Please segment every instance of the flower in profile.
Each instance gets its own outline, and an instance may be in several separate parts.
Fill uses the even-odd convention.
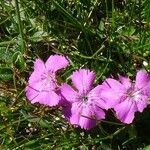
[[[27,98],[32,102],[30,103],[37,103],[35,102],[49,106],[53,106],[57,105],[60,101],[61,100],[61,96],[57,93],[58,84],[57,83],[56,76],[56,72],[61,69],[66,67],[69,65],[69,61],[63,56],[59,55],[51,55],[45,63],[40,59],[36,59],[35,63],[34,64],[34,70],[30,77],[29,78],[28,84],[25,90]]]
[[[63,96],[70,104],[65,106],[64,109],[64,114],[71,124],[76,125],[88,130],[96,126],[97,119],[98,120],[100,120],[105,118],[105,114],[103,110],[101,109],[105,107],[103,101],[101,101],[100,94],[101,90],[101,86],[99,85],[94,88],[93,89],[93,85],[95,78],[95,74],[94,72],[87,69],[81,69],[77,71],[76,71],[72,74],[71,79],[75,88],[73,88],[69,85],[65,83],[60,86],[60,89],[61,93]]]
[[[102,85],[103,89],[101,93],[101,97],[106,103],[107,109],[112,108],[114,108],[117,117],[121,122],[129,124],[133,122],[134,118],[135,112],[143,112],[144,108],[146,108],[148,104],[148,99],[150,95],[150,77],[146,71],[142,70],[141,70],[137,72],[137,73],[135,82],[133,82],[129,79],[121,76],[119,77],[119,81],[109,78],[104,81]]]

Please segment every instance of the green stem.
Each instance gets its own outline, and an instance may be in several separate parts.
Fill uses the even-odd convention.
[[[101,122],[113,125],[116,125],[123,126],[124,124],[112,122],[104,120],[101,120]]]
[[[23,54],[26,49],[26,47],[24,37],[23,30],[23,26],[20,15],[19,3],[18,0],[15,0],[15,3],[16,15],[17,18],[19,31],[21,39],[21,51]]]
[[[113,137],[117,135],[125,129],[126,129],[126,126],[123,127],[119,129],[111,135],[113,136]]]
[[[114,28],[115,25],[114,20],[114,0],[112,0],[112,27]]]
[[[107,0],[105,0],[105,6],[107,19],[108,19],[108,7]]]
[[[117,135],[124,130],[125,130],[126,127],[125,126],[119,129],[115,132],[112,134],[105,137],[99,139],[100,141],[104,140],[113,139],[115,135],[116,136]]]
[[[101,48],[96,51],[92,56],[88,56],[81,54],[73,52],[72,53],[72,54],[77,55],[82,58],[89,59],[96,59],[96,55],[106,47],[103,45],[102,44]],[[97,59],[101,60],[98,58],[97,58]]]
[[[0,46],[10,45],[11,44],[15,44],[17,42],[14,40],[10,40],[12,41],[8,41],[0,42]]]

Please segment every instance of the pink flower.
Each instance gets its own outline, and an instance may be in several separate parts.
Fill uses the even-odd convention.
[[[103,89],[101,93],[101,98],[105,101],[107,108],[107,109],[112,108],[114,108],[117,117],[121,122],[129,124],[132,123],[134,118],[135,112],[140,111],[138,112],[143,112],[144,108],[146,108],[148,104],[148,99],[150,95],[150,77],[145,70],[141,70],[137,72],[137,73],[135,82],[130,81],[129,79],[121,76],[119,77],[119,81],[109,78],[104,81],[102,85]]]
[[[48,58],[48,59],[45,64],[42,60],[38,59],[37,58],[34,64],[34,70],[29,79],[28,84],[25,91],[26,91],[26,95],[27,97],[31,102],[32,103],[37,103],[35,102],[49,106],[54,106],[58,104],[61,99],[61,97],[58,93],[57,95],[57,90],[58,86],[56,78],[56,72],[59,70],[68,66],[69,62],[64,56],[57,55],[53,55]]]
[[[72,75],[71,77],[73,84],[74,85],[76,89],[73,88],[69,85],[65,83],[60,87],[61,92],[65,99],[69,102],[70,102],[70,105],[66,105],[64,108],[64,114],[71,124],[80,126],[80,127],[88,130],[96,126],[96,120],[100,120],[105,118],[105,114],[103,110],[100,108],[104,108],[103,103],[100,98],[101,86],[99,86],[99,85],[94,88],[93,87],[93,83],[95,79],[95,73],[92,71],[84,69],[80,69],[79,71],[75,71]]]

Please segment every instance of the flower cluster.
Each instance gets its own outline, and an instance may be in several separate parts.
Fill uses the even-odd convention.
[[[80,69],[76,71],[71,75],[72,85],[65,83],[59,85],[57,81],[56,74],[60,69],[66,68],[69,64],[69,59],[63,56],[59,55],[51,55],[45,63],[41,59],[37,59],[34,64],[34,70],[29,79],[28,84],[25,90],[27,97],[31,103],[39,103],[48,106],[54,106],[58,105],[63,107],[63,112],[65,117],[70,123],[70,124],[79,126],[84,129],[88,130],[96,126],[98,122],[105,118],[105,114],[107,109],[113,109],[116,117],[123,123],[129,124],[133,122],[134,118],[135,112],[143,112],[144,108],[148,107],[148,99],[150,96],[150,75],[144,70],[138,71],[136,77],[135,81],[132,81],[128,78],[121,76],[116,80],[112,78],[108,78],[101,84],[94,86],[94,81],[96,77],[96,74],[88,69]]]

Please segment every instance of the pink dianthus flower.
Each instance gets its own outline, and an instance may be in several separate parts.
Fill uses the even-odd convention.
[[[36,59],[36,60],[34,64],[34,70],[30,77],[29,78],[28,84],[25,90],[26,91],[26,95],[29,100],[32,103],[37,103],[35,102],[49,106],[53,106],[57,105],[60,101],[61,100],[61,96],[57,93],[57,88],[59,87],[57,83],[56,76],[56,72],[59,70],[64,68],[68,66],[69,62],[64,56],[58,55],[51,55],[45,63],[40,59]]]
[[[64,109],[64,114],[71,124],[76,125],[88,130],[96,126],[97,119],[98,120],[100,120],[105,118],[105,114],[102,108],[104,108],[104,104],[100,97],[101,87],[99,85],[94,88],[93,85],[95,78],[95,74],[94,72],[87,69],[80,69],[80,70],[73,72],[72,76],[71,74],[71,79],[75,88],[73,88],[69,85],[65,83],[61,85],[60,89],[63,96],[70,104],[65,106]]]
[[[119,77],[119,81],[116,80],[111,78],[106,79],[103,83],[102,86],[103,89],[101,93],[101,97],[104,101],[106,103],[107,109],[112,108],[114,108],[117,117],[121,122],[129,124],[133,122],[134,118],[135,112],[143,112],[144,108],[146,108],[148,104],[148,99],[150,95],[150,77],[146,71],[142,70],[141,70],[137,72],[137,73],[135,82],[133,82],[129,79],[121,76]]]

